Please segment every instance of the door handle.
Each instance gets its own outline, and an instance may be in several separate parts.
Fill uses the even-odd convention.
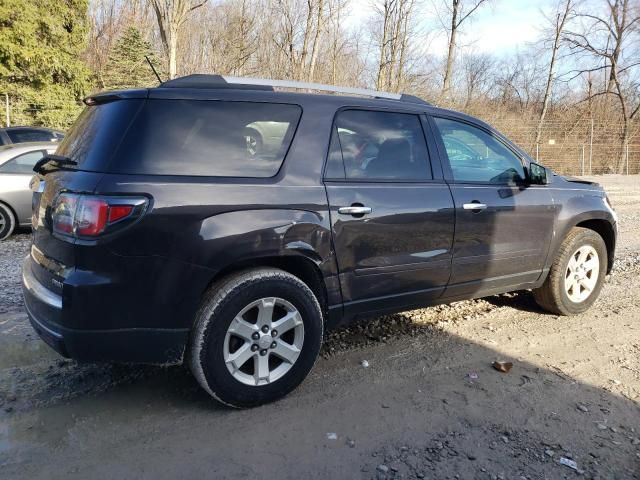
[[[339,214],[348,215],[363,215],[370,214],[372,211],[371,207],[353,205],[348,207],[341,207],[337,210]]]
[[[472,203],[467,203],[463,204],[463,209],[465,210],[480,211],[487,209],[487,205],[482,203],[476,202],[470,202]]]

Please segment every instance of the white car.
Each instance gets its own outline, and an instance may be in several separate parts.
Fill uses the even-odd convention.
[[[31,225],[31,203],[32,193],[30,189],[30,181],[34,174],[33,170],[34,164],[46,154],[52,154],[59,144],[51,142],[33,142],[31,143],[21,143],[0,147],[0,241],[9,237],[18,226],[25,227]]]

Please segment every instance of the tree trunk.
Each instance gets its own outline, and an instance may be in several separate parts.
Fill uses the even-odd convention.
[[[457,38],[456,37],[458,25],[458,12],[460,0],[452,0],[452,4],[453,10],[452,9],[451,29],[448,50],[448,52],[441,96],[445,99],[449,96],[452,72],[453,72],[453,65]]]
[[[617,169],[617,173],[622,174],[626,173],[627,154],[628,145],[630,134],[630,121],[626,120],[623,127],[622,146],[621,152],[618,163]]]
[[[172,79],[176,78],[177,74],[177,63],[176,59],[177,51],[177,32],[171,32],[168,36],[168,70],[169,78]]]
[[[563,11],[563,13],[559,13],[556,18],[554,37],[554,39],[548,73],[541,111],[536,131],[535,145],[540,143],[542,128],[545,120],[549,105],[554,82],[555,70],[558,52],[560,47],[563,30],[571,8],[571,0],[566,0]]]
[[[413,0],[409,0],[407,11],[400,15],[398,22],[402,24],[400,29],[401,37],[399,40],[400,46],[400,52],[398,62],[398,68],[395,88],[397,92],[401,92],[405,87],[405,70],[407,59],[407,55],[409,47],[409,22],[413,7]]]
[[[607,86],[607,91],[608,93],[613,91],[616,85],[616,78],[619,60],[621,51],[622,39],[627,26],[628,0],[615,0],[614,2],[608,4],[610,10],[613,30],[615,31],[615,46],[610,58],[611,65],[611,69]],[[621,12],[618,10],[622,8]]]
[[[298,59],[296,79],[299,80],[303,80],[303,75],[305,68],[307,65],[307,58],[308,54],[309,42],[313,25],[314,3],[312,0],[307,0],[307,16],[305,26],[302,46],[299,59]]]
[[[177,39],[180,28],[186,20],[189,13],[198,8],[202,7],[208,0],[197,0],[193,2],[186,0],[149,0],[155,12],[161,39],[168,61],[169,78],[175,78],[177,71]]]
[[[317,60],[319,49],[319,43],[324,27],[325,20],[324,11],[324,0],[318,0],[316,8],[316,29],[312,45],[310,61],[307,78],[309,82],[313,81],[315,67]]]
[[[383,15],[383,29],[381,42],[380,53],[376,86],[377,90],[385,90],[385,74],[387,66],[387,47],[389,32],[390,10],[390,5],[388,1],[385,1],[383,6],[384,10]]]

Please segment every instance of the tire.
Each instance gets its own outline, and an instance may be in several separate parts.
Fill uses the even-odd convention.
[[[536,302],[544,309],[550,312],[561,315],[574,315],[584,312],[596,301],[604,283],[607,267],[607,248],[601,236],[592,230],[578,227],[574,227],[568,234],[559,248],[547,278],[541,287],[533,291]],[[582,262],[578,261],[582,255],[586,255]],[[586,268],[578,268],[583,264]],[[590,290],[584,287],[591,286]]]
[[[262,135],[254,128],[245,128],[244,132],[244,136],[246,144],[247,151],[251,157],[256,157],[262,153],[264,143]]]
[[[317,299],[308,286],[298,278],[284,271],[270,268],[259,268],[236,273],[216,283],[205,293],[201,306],[196,315],[189,351],[189,365],[199,384],[218,401],[228,406],[238,408],[250,408],[277,400],[295,389],[305,378],[315,363],[321,347],[323,332],[323,314]],[[279,321],[282,328],[281,332],[274,332]],[[270,330],[265,331],[261,328],[268,324]]]
[[[4,240],[12,234],[15,229],[16,225],[16,220],[14,215],[11,209],[6,205],[0,202],[0,241]]]

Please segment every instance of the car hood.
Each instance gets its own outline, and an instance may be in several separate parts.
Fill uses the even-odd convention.
[[[554,174],[555,179],[560,181],[560,183],[567,183],[574,184],[574,187],[576,187],[576,184],[585,186],[585,188],[596,189],[602,189],[602,187],[599,183],[582,178],[570,176],[565,176]]]

